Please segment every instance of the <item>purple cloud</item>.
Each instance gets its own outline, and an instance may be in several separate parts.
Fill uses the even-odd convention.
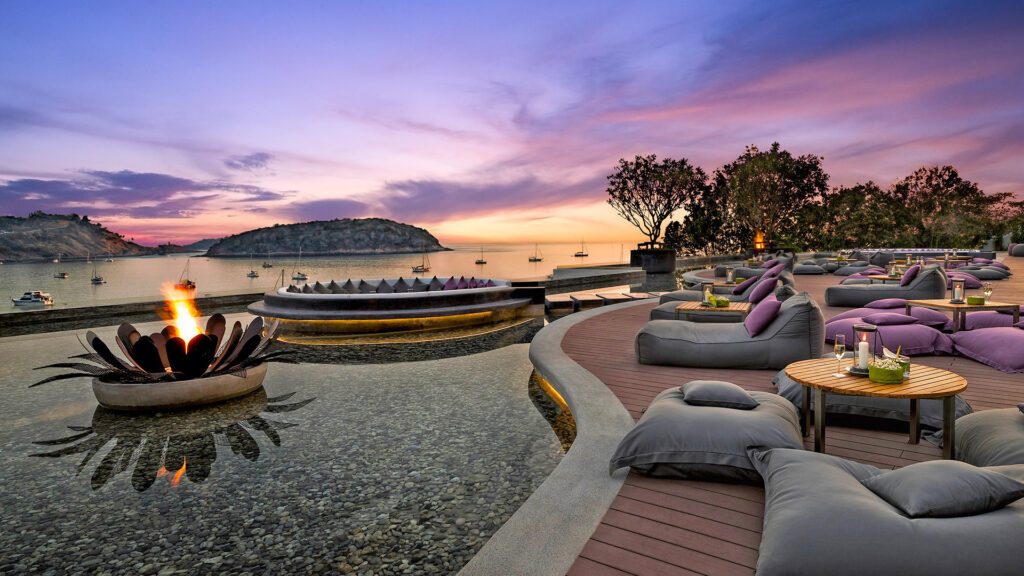
[[[238,203],[263,202],[283,199],[287,195],[255,186],[216,181],[199,181],[158,173],[143,173],[126,170],[111,172],[107,171],[83,170],[78,178],[55,180],[29,178],[12,180],[0,183],[0,213],[23,216],[36,210],[84,213],[97,216],[119,215],[143,218],[186,218],[205,212],[218,200],[232,200]]]
[[[233,156],[228,158],[223,161],[224,165],[230,169],[244,171],[255,171],[268,168],[270,160],[274,159],[271,154],[263,152],[248,154],[249,155]]]
[[[366,204],[357,200],[345,199],[324,199],[304,202],[296,202],[291,204],[287,210],[291,218],[299,222],[318,220],[327,220],[345,218],[356,218],[371,215],[371,208]]]

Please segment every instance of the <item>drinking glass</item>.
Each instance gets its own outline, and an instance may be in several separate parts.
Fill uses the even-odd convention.
[[[986,302],[990,299],[993,292],[992,282],[985,282],[983,292]]]
[[[834,342],[834,353],[837,359],[837,369],[836,376],[842,376],[841,365],[841,360],[845,353],[846,349],[845,334],[836,334]]]

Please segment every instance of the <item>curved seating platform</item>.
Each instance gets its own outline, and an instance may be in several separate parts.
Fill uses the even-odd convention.
[[[423,330],[436,330],[505,321],[521,315],[533,301],[527,297],[517,297],[516,290],[507,280],[453,278],[441,280],[436,278],[391,279],[348,281],[342,284],[332,281],[325,285],[318,282],[311,286],[290,286],[266,293],[263,300],[250,305],[249,312],[270,319],[281,320],[281,334],[366,334]]]

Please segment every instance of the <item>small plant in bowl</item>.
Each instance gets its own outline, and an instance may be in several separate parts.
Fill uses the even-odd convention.
[[[903,382],[904,378],[905,367],[903,362],[896,358],[873,358],[869,365],[869,379],[874,382],[884,384],[899,384]]]
[[[985,297],[978,295],[972,295],[966,297],[966,303],[970,305],[980,305],[985,304]]]
[[[729,298],[723,296],[719,296],[714,299],[713,303],[715,307],[725,308],[729,307],[730,303]]]

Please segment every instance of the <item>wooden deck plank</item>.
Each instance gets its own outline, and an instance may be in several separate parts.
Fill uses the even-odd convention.
[[[728,574],[751,574],[756,563],[763,511],[764,493],[762,487],[650,478],[632,472],[569,574],[575,575]],[[609,386],[633,417],[638,419],[655,395],[693,379],[715,379],[731,381],[747,389],[774,392],[775,370],[722,370],[639,365],[634,357],[633,339],[657,301],[648,304],[612,311],[572,327],[563,342],[563,351]],[[906,429],[850,426],[828,425],[828,453],[885,468],[895,468],[940,457],[940,449],[923,440],[918,444],[908,444]],[[955,356],[914,357],[914,362],[955,372],[967,378],[969,385],[962,395],[977,410],[1010,407],[1024,400],[1024,374],[1005,374],[969,359]],[[994,283],[999,300],[1024,304],[1024,273]],[[821,305],[825,288],[838,283],[842,278],[826,276],[796,276],[797,290],[808,291]],[[1005,258],[1008,265],[1024,272],[1024,258]],[[822,306],[823,312],[828,318],[847,309]]]

